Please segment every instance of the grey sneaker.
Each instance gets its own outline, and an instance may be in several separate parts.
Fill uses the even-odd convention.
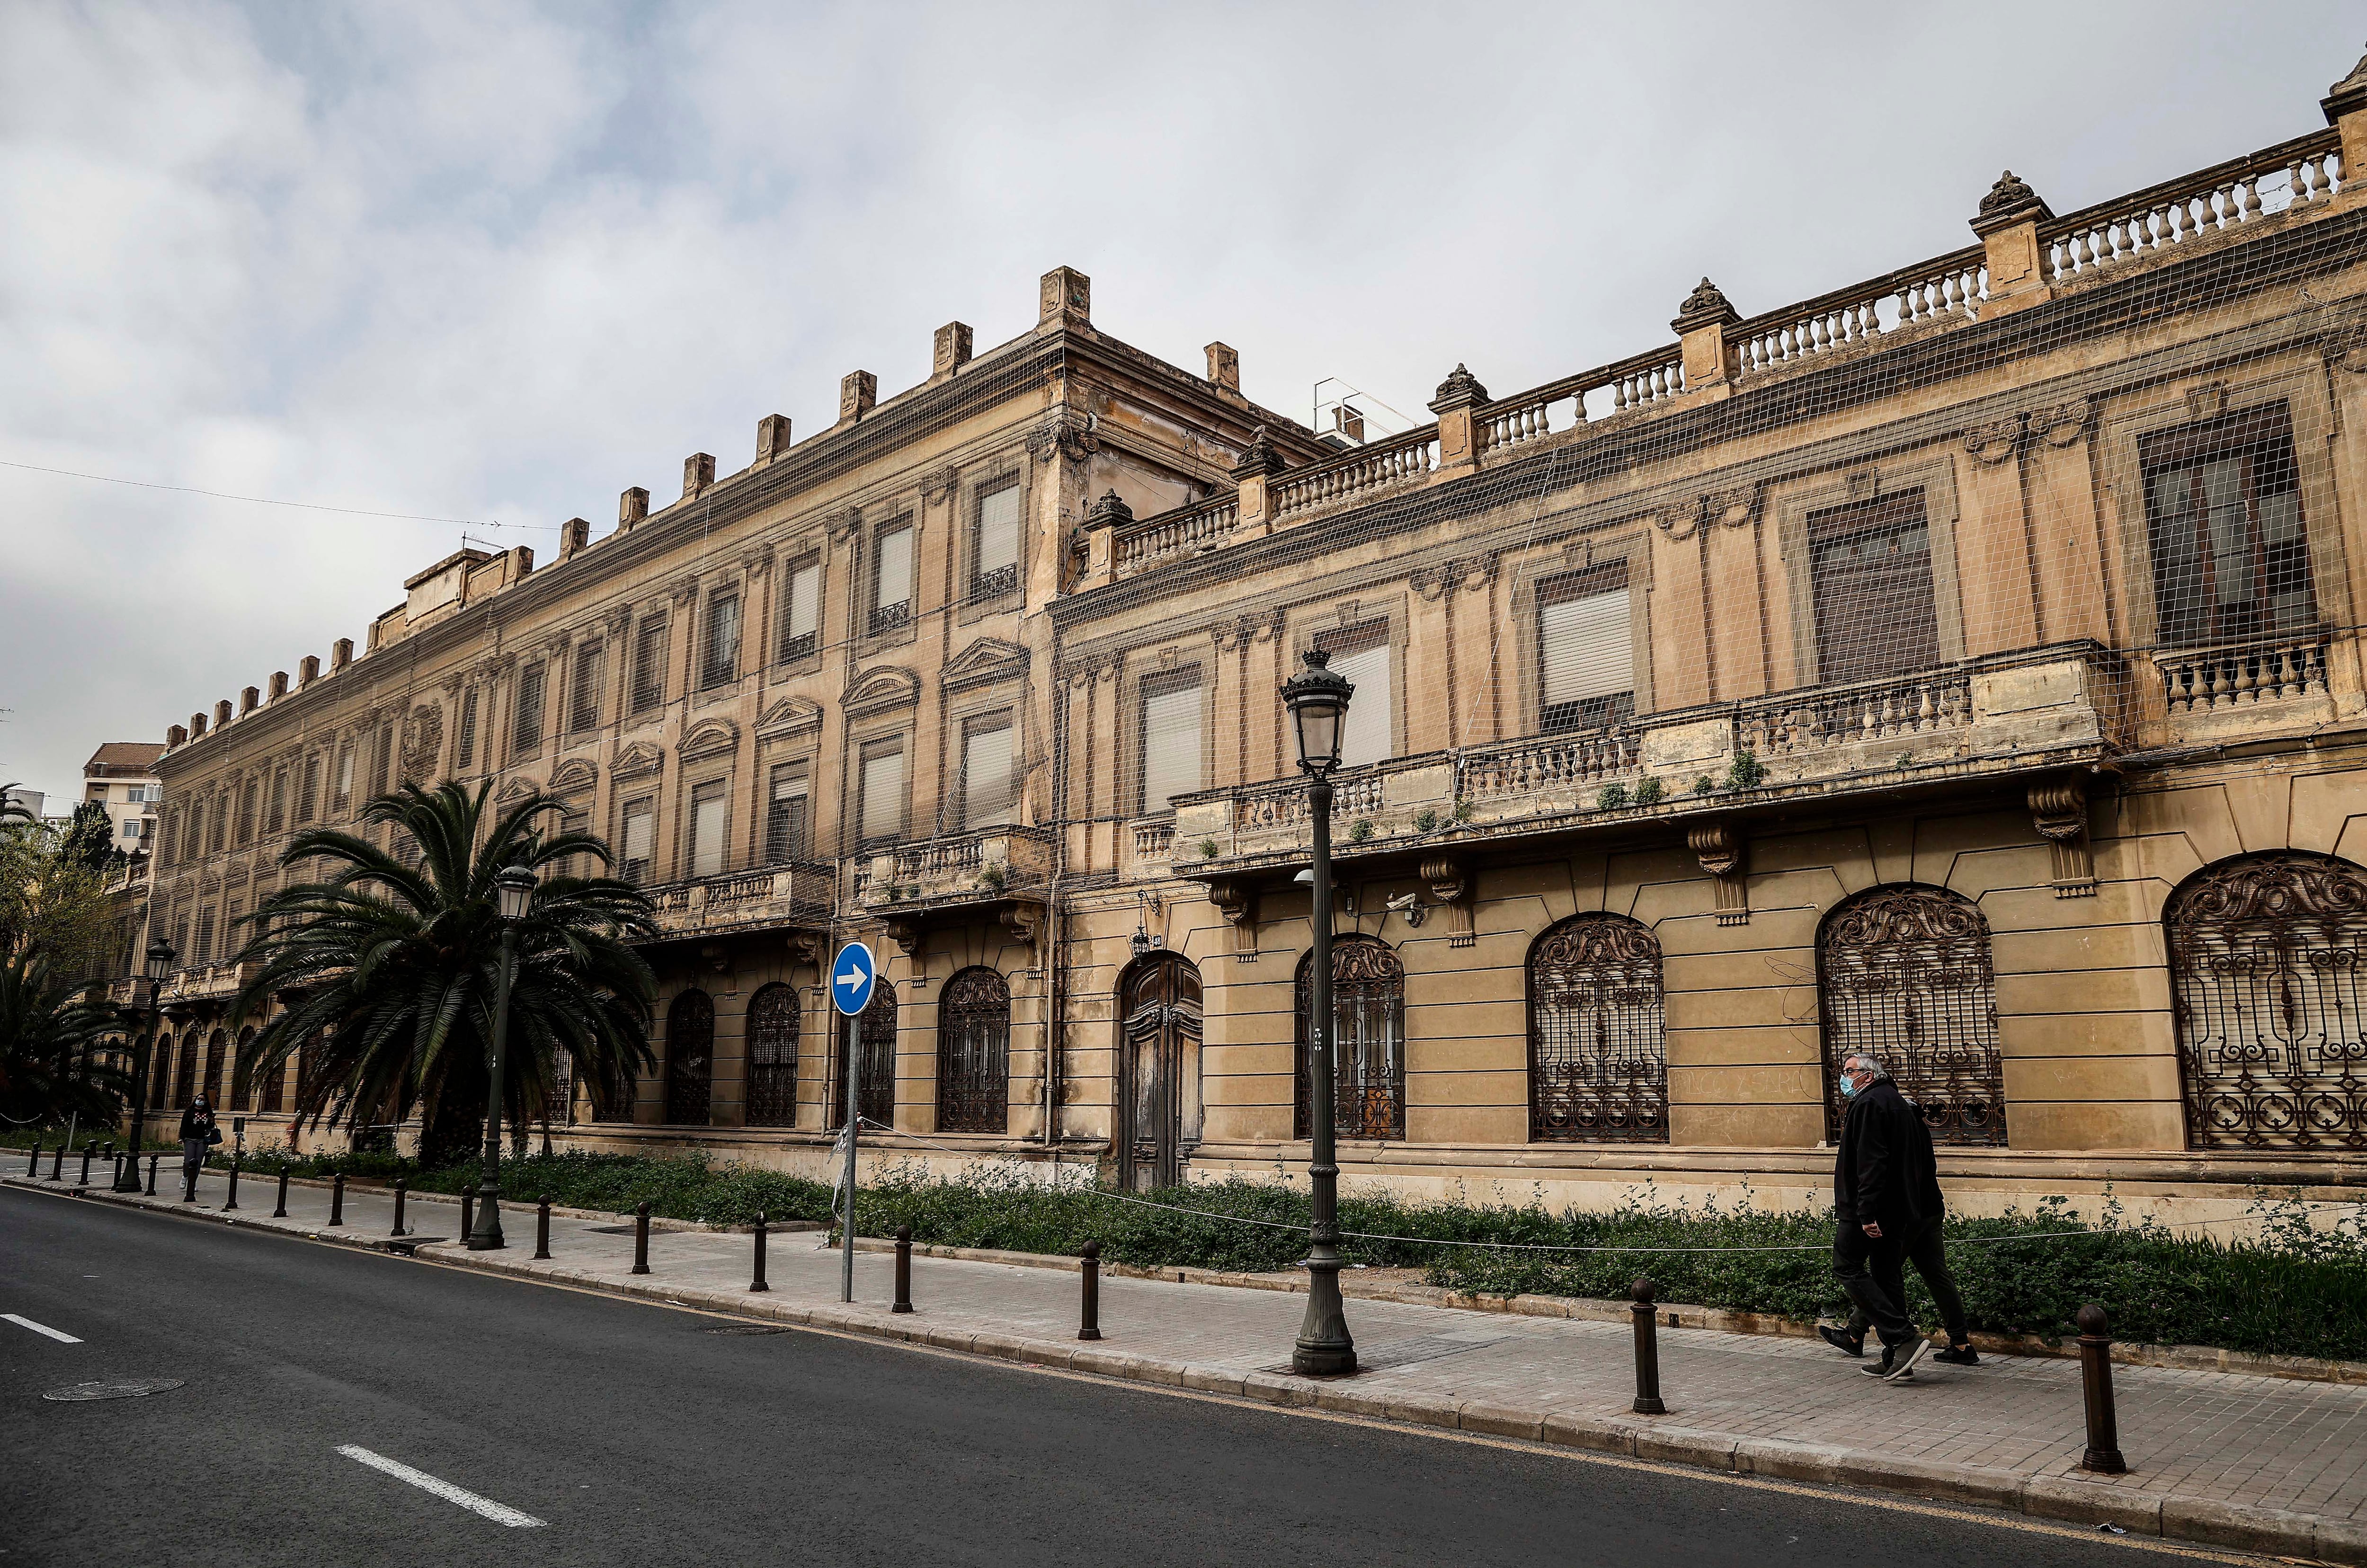
[[[1886,1374],[1885,1381],[1894,1382],[1911,1381],[1914,1365],[1931,1348],[1929,1339],[1919,1337],[1900,1348],[1896,1368]]]
[[[1897,1348],[1885,1346],[1880,1359],[1875,1362],[1861,1366],[1858,1370],[1864,1375],[1876,1378],[1887,1378],[1895,1368],[1897,1359]]]

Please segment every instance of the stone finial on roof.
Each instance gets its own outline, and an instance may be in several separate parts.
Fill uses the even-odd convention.
[[[2347,77],[2332,85],[2322,105],[2328,124],[2337,124],[2347,116],[2367,110],[2367,56],[2363,56]],[[2346,167],[2345,179],[2355,178]]]
[[[1090,323],[1091,281],[1087,276],[1070,267],[1059,266],[1044,275],[1039,281],[1039,328],[1061,321],[1081,325]]]
[[[1435,397],[1428,406],[1433,412],[1444,412],[1449,409],[1489,400],[1488,391],[1463,362],[1459,363],[1438,387]]]
[[[189,738],[187,728],[179,725],[169,726],[166,734],[167,749],[177,747],[186,743]]]
[[[1091,506],[1085,519],[1085,527],[1099,528],[1121,525],[1134,520],[1134,515],[1127,504],[1111,489]]]
[[[308,655],[300,660],[298,680],[300,690],[308,686],[320,676],[320,660],[319,656]]]
[[[1727,297],[1705,275],[1682,303],[1677,316],[1671,322],[1671,329],[1682,334],[1706,325],[1731,322],[1741,319]]]
[[[1229,474],[1237,480],[1248,476],[1268,474],[1282,470],[1287,465],[1270,441],[1267,425],[1261,423],[1253,430],[1250,442]]]
[[[1971,227],[1986,239],[1988,233],[2034,219],[2044,222],[2054,216],[2047,205],[2027,183],[2007,169],[1981,200]]]

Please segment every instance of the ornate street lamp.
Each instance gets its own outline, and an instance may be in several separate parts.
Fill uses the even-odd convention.
[[[1358,1364],[1341,1295],[1336,1163],[1330,815],[1332,797],[1331,774],[1337,766],[1353,682],[1329,669],[1329,653],[1316,649],[1303,654],[1303,667],[1281,690],[1295,729],[1300,767],[1309,780],[1312,879],[1309,1045],[1311,1117],[1309,1284],[1306,1312],[1292,1359],[1293,1370],[1303,1375],[1339,1375],[1353,1372]]]
[[[173,972],[177,957],[175,948],[161,934],[153,939],[146,951],[144,969],[147,1021],[135,1059],[132,1117],[130,1143],[130,1156],[121,1164],[111,1189],[119,1192],[138,1192],[142,1187],[138,1172],[139,1156],[144,1145],[144,1111],[149,1090],[150,1062],[160,1023],[162,987]]]
[[[490,1059],[488,1113],[481,1179],[474,1225],[465,1243],[468,1250],[501,1249],[505,1244],[498,1212],[500,1144],[504,1097],[506,1036],[517,924],[526,917],[538,882],[534,873],[515,864],[495,876],[497,911],[502,926],[500,962],[497,973]]]

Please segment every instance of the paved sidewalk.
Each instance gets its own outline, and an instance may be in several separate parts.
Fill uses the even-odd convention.
[[[858,1245],[854,1304],[837,1302],[841,1258],[811,1232],[775,1233],[768,1247],[769,1293],[750,1293],[751,1238],[700,1229],[652,1229],[649,1276],[633,1277],[630,1218],[553,1216],[550,1261],[533,1262],[534,1210],[504,1207],[508,1250],[471,1255],[460,1247],[457,1201],[412,1195],[408,1214],[421,1258],[1100,1374],[1358,1415],[1790,1479],[1886,1488],[2257,1551],[2367,1564],[2367,1386],[2124,1365],[2113,1370],[2126,1476],[2094,1479],[2077,1469],[2084,1444],[2079,1364],[2057,1358],[1988,1357],[1977,1370],[1930,1366],[1907,1385],[1883,1385],[1817,1340],[1663,1327],[1659,1332],[1666,1416],[1634,1416],[1632,1337],[1625,1325],[1352,1299],[1348,1309],[1365,1370],[1352,1379],[1313,1382],[1286,1371],[1304,1299],[1282,1292],[1108,1276],[1101,1281],[1102,1343],[1078,1342],[1079,1279],[1067,1268],[915,1257],[912,1315],[891,1315],[892,1258]],[[225,1178],[206,1174],[197,1214],[370,1247],[391,1240],[391,1195],[349,1187],[343,1230],[328,1229],[329,1190],[290,1184],[288,1219],[273,1221],[274,1179],[243,1176],[237,1213],[222,1214]],[[154,1199],[111,1199],[188,1213],[169,1162]],[[1,1172],[8,1185],[73,1189],[75,1162],[61,1185]],[[90,1198],[108,1197],[96,1168]]]

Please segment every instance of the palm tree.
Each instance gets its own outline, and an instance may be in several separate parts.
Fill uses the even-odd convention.
[[[105,1036],[124,1027],[124,1021],[111,1005],[87,998],[88,982],[55,976],[44,957],[28,949],[0,959],[0,1114],[11,1122],[62,1122],[73,1114],[94,1125],[114,1122],[132,1091],[131,1077],[119,1067],[97,1064],[92,1055]]]
[[[305,1052],[293,1107],[298,1126],[359,1126],[379,1116],[423,1115],[422,1162],[433,1168],[466,1154],[484,1126],[492,1015],[500,943],[494,878],[514,864],[544,874],[517,934],[504,1091],[504,1112],[520,1141],[530,1119],[550,1113],[558,1053],[566,1050],[598,1098],[655,1062],[648,1043],[655,979],[630,941],[656,934],[646,896],[619,879],[572,875],[572,856],[609,863],[608,845],[593,834],[537,831],[537,819],[562,809],[561,801],[537,793],[487,821],[488,790],[448,782],[430,791],[411,783],[367,803],[362,822],[392,825],[416,852],[400,859],[352,832],[319,828],[297,835],[280,859],[284,869],[317,863],[313,876],[260,901],[249,921],[253,933],[239,961],[259,966],[233,1002],[232,1028],[280,998],[287,1003],[238,1053],[239,1088]]]

